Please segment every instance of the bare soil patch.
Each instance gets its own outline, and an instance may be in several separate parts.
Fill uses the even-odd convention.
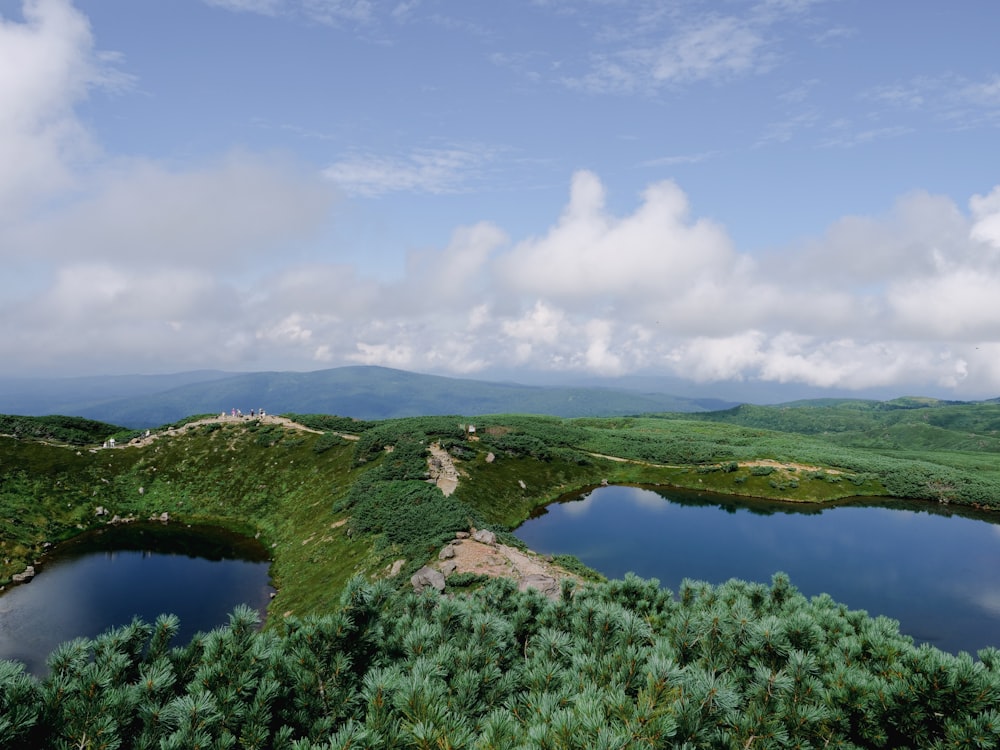
[[[544,575],[552,578],[559,582],[566,578],[581,584],[580,577],[567,571],[558,565],[531,551],[524,551],[502,544],[491,545],[470,539],[464,539],[453,542],[455,556],[444,562],[453,563],[457,566],[453,573],[470,573],[495,577],[504,577],[519,581],[530,575]],[[436,563],[439,569],[443,563]]]
[[[459,478],[459,473],[450,454],[441,447],[439,443],[434,443],[429,446],[428,470],[430,478],[442,492],[446,496],[450,496],[458,486]]]

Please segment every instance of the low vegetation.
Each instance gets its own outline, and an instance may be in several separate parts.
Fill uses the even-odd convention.
[[[555,603],[534,592],[518,593],[510,581],[491,581],[465,596],[418,595],[354,579],[326,616],[287,620],[283,633],[255,630],[256,612],[238,608],[228,625],[180,647],[168,647],[177,620],[163,616],[153,626],[135,622],[91,640],[81,639],[63,646],[50,657],[51,674],[41,681],[22,675],[12,663],[0,664],[0,743],[6,748],[273,748],[283,750],[422,748],[989,748],[1000,743],[1000,651],[981,650],[978,661],[911,644],[892,621],[849,610],[824,596],[807,601],[780,575],[769,586],[732,581],[718,587],[686,581],[676,594],[634,577],[563,593]]]
[[[167,515],[174,521],[222,525],[258,539],[271,553],[276,588],[265,631],[255,630],[253,613],[237,610],[230,626],[181,646],[168,645],[174,626],[170,618],[64,646],[50,658],[51,675],[40,681],[0,662],[0,743],[5,747],[214,747],[307,748],[350,747],[996,747],[1000,739],[1000,653],[988,648],[977,660],[912,645],[894,622],[849,611],[825,597],[806,601],[779,575],[769,586],[734,581],[719,587],[686,582],[676,596],[638,578],[565,590],[558,603],[468,574],[448,581],[456,599],[406,593],[408,574],[427,561],[453,532],[473,526],[505,534],[543,503],[602,482],[668,485],[792,501],[825,502],[853,496],[895,496],[997,509],[1000,505],[992,404],[955,405],[920,401],[892,407],[838,403],[710,414],[576,419],[503,415],[476,418],[430,417],[367,422],[320,415],[293,415],[307,430],[258,419],[180,422],[126,447],[100,448],[107,437],[142,438],[114,426],[67,418],[0,417],[0,577],[7,579],[41,557],[45,546],[113,521]],[[427,481],[428,447],[435,442],[451,455],[459,471],[458,489],[448,497]],[[799,409],[824,409],[829,431],[806,430]],[[915,420],[952,435],[933,450]],[[877,431],[893,428],[896,439],[869,446]]]

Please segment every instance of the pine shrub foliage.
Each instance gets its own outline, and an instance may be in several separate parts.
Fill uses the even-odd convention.
[[[779,573],[768,586],[734,580],[717,587],[686,580],[676,595],[636,576],[574,590],[569,585],[554,603],[533,592],[518,593],[511,581],[495,580],[467,595],[452,598],[394,591],[387,583],[350,582],[334,614],[307,619],[288,618],[281,633],[257,630],[257,614],[243,607],[232,613],[229,626],[199,636],[183,648],[168,646],[177,628],[176,617],[162,617],[152,626],[137,621],[95,639],[68,642],[49,657],[50,675],[39,681],[11,662],[0,662],[0,746],[7,748],[273,748],[277,750],[330,750],[336,748],[552,748],[993,748],[1000,740],[1000,650],[984,649],[976,662],[967,654],[952,656],[899,635],[897,622],[846,609],[826,595],[807,600]]]

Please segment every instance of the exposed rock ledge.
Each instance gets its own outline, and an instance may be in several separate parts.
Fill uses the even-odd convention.
[[[496,577],[507,577],[517,582],[519,589],[534,588],[550,598],[558,598],[562,580],[567,578],[577,583],[581,582],[580,578],[534,552],[521,550],[507,545],[497,543],[491,532],[479,531],[471,535],[461,532],[458,538],[444,547],[434,563],[418,572],[411,581],[417,590],[429,585],[439,590],[438,585],[444,581],[423,571],[434,571],[443,576],[459,573],[471,573]],[[430,578],[436,582],[431,584]]]

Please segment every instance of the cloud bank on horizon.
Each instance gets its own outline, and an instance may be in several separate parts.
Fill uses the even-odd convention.
[[[821,0],[741,0],[712,8],[696,2],[525,0],[476,8],[440,0],[181,0],[155,8],[117,0],[0,0],[0,375],[59,375],[178,371],[199,368],[304,370],[358,363],[473,376],[513,370],[603,375],[666,374],[704,383],[761,381],[841,389],[890,388],[978,397],[1000,394],[1000,179],[994,157],[1000,120],[1000,70],[991,51],[1000,8],[984,1],[953,9]]]

